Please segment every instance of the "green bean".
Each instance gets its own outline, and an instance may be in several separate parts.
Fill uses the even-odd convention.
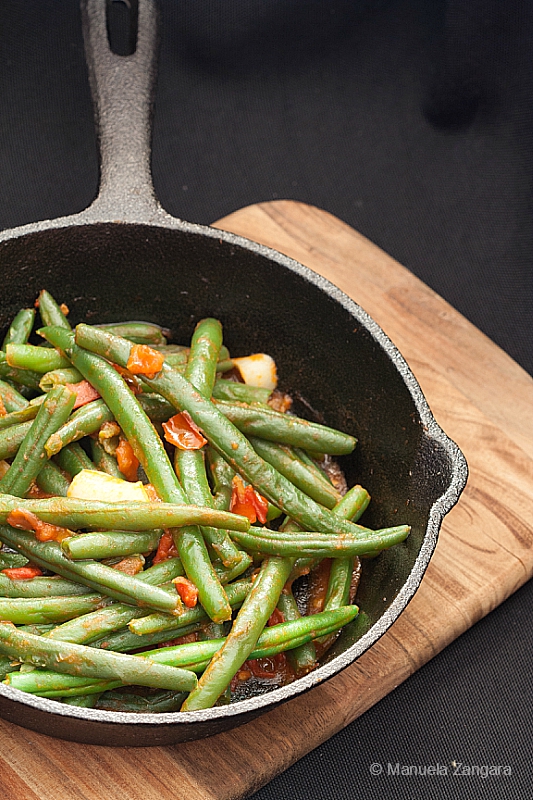
[[[66,423],[54,434],[49,439],[46,445],[46,451],[50,457],[57,454],[63,447],[84,437],[97,432],[104,422],[113,421],[114,417],[112,413],[103,400],[98,399],[90,402],[76,410],[74,412]]]
[[[19,631],[26,632],[41,636],[47,633],[55,627],[55,623],[47,623],[45,624],[35,624],[23,625],[19,626]]]
[[[218,362],[217,367],[217,372],[222,374],[228,372],[234,368],[234,362],[230,359],[226,359]]]
[[[184,569],[179,558],[174,557],[153,565],[149,567],[137,576],[138,579],[152,585],[160,585],[171,581],[176,577],[184,575]]]
[[[61,700],[66,705],[68,705],[85,708],[95,708],[100,696],[100,694],[96,693],[92,695],[80,696],[70,696]]]
[[[39,388],[44,392],[48,392],[57,385],[74,384],[79,383],[83,377],[79,371],[72,367],[66,367],[49,371],[43,375],[39,383]]]
[[[232,566],[227,567],[217,560],[213,561],[213,565],[221,583],[224,585],[234,580],[246,572],[253,562],[252,556],[242,551],[241,560]]]
[[[19,551],[37,565],[70,580],[74,580],[94,590],[126,604],[151,608],[169,613],[179,613],[181,605],[178,595],[173,596],[159,587],[152,587],[135,578],[120,572],[98,562],[89,560],[76,562],[68,559],[63,553],[59,544],[54,541],[39,542],[33,535],[8,526],[0,526],[0,540]]]
[[[16,667],[16,662],[11,658],[7,656],[0,655],[0,680],[4,680],[8,674],[13,672]]]
[[[293,452],[298,459],[310,469],[317,479],[325,482],[330,485],[332,485],[332,481],[324,469],[319,464],[315,458],[314,458],[304,450],[300,448],[293,448]]]
[[[60,347],[84,376],[99,392],[125,434],[149,480],[163,500],[168,502],[187,503],[187,497],[179,483],[161,440],[150,421],[118,372],[104,359],[77,346],[72,335],[58,328],[49,328],[42,332],[50,342]],[[173,534],[175,543],[189,579],[194,582],[198,589],[200,601],[213,620],[222,621],[231,618],[231,608],[210,561],[206,546],[200,531],[193,527],[185,527]]]
[[[13,411],[0,418],[0,431],[4,430],[13,426],[24,422],[33,420],[37,415],[39,408],[39,404],[28,403],[25,407],[19,410]]]
[[[192,336],[190,352],[186,372],[186,377],[203,396],[210,397],[216,377],[216,366],[222,342],[222,327],[218,320],[211,318],[205,318],[198,323]]]
[[[290,652],[307,644],[322,636],[326,636],[336,632],[355,618],[360,610],[355,606],[347,606],[332,612],[321,612],[312,616],[302,617],[264,629],[247,660],[252,660],[274,656],[282,652]],[[197,642],[161,648],[156,651],[147,651],[146,655],[155,659],[160,663],[166,663],[191,669],[197,672],[203,671],[208,665],[210,660],[226,640],[221,638],[217,640],[203,640],[210,645],[203,647],[201,642]],[[334,617],[329,614],[340,614]]]
[[[55,457],[56,462],[60,468],[74,477],[76,475],[84,469],[94,470],[94,465],[91,460],[81,446],[77,443],[71,443],[62,449]]]
[[[42,290],[39,295],[36,305],[38,307],[41,319],[44,325],[51,325],[63,327],[68,330],[71,330],[71,327],[64,312],[61,307],[47,290]]]
[[[109,691],[100,696],[96,695],[88,695],[87,700],[93,697],[97,697],[96,707],[103,710],[127,713],[165,713],[178,711],[185,697],[185,693],[171,692],[159,692],[155,694],[147,696],[132,694],[131,692]]]
[[[247,384],[218,378],[214,385],[212,393],[213,398],[233,402],[255,403],[266,404],[271,394],[271,390],[266,388],[252,386]]]
[[[165,631],[176,635],[175,631],[182,626],[198,622],[202,622],[208,618],[204,609],[198,605],[193,608],[184,609],[178,620],[164,614],[150,614],[131,621],[128,626],[131,632],[139,636]],[[226,586],[226,590],[229,601],[233,607],[241,604],[252,588],[252,579],[244,579]]]
[[[206,446],[206,455],[210,473],[214,486],[214,495],[213,502],[215,507],[221,510],[229,510],[231,504],[232,490],[232,483],[235,472],[225,459],[211,446]]]
[[[156,345],[152,345],[152,348],[164,354],[165,356],[169,354],[179,354],[184,353],[188,358],[188,355],[190,348],[188,345],[183,345],[176,343],[166,343],[168,344]]]
[[[45,444],[49,437],[67,418],[72,410],[75,400],[75,394],[64,387],[58,387],[49,393],[40,407],[37,415],[20,446],[8,472],[0,481],[0,492],[22,497],[29,489],[33,481],[37,476],[42,465],[47,459]]]
[[[220,399],[216,404],[218,410],[242,432],[248,436],[254,435],[260,438],[286,445],[290,445],[321,453],[327,453],[331,455],[345,455],[352,452],[356,443],[356,439],[349,435],[328,427],[291,415],[276,411],[270,407],[243,403],[231,403]]]
[[[6,381],[0,380],[0,396],[7,412],[19,411],[25,408],[28,404],[28,400],[10,384]]]
[[[92,437],[89,440],[89,448],[92,461],[97,469],[117,478],[125,479],[123,474],[119,469],[116,458],[106,451],[96,439]]]
[[[251,659],[269,657],[336,630],[352,621],[358,615],[358,608],[353,605],[330,612],[325,612],[267,628],[262,633],[249,655]],[[9,675],[9,683],[16,688],[43,696],[51,697],[68,696],[69,692],[92,693],[114,688],[112,684],[99,680],[94,682],[70,675],[59,675],[51,671],[38,670],[28,673],[14,673]],[[135,658],[148,658],[158,664],[198,671],[202,671],[209,662],[225,644],[224,638],[160,648],[137,654]]]
[[[348,600],[354,567],[354,557],[345,558],[333,558],[324,608],[329,609],[345,605]],[[361,485],[354,485],[343,497],[333,511],[338,514],[355,521],[360,518],[370,503],[370,495]]]
[[[176,409],[166,400],[157,393],[152,393],[146,394],[142,393],[137,396],[138,401],[141,406],[151,421],[155,423],[165,422],[176,413]]]
[[[122,603],[114,603],[98,610],[91,610],[67,621],[55,627],[47,634],[48,638],[79,644],[88,644],[110,633],[122,628],[133,619],[145,613],[144,609],[138,608]]]
[[[250,435],[249,440],[257,454],[315,501],[332,510],[341,498],[340,493],[324,480],[319,480],[295,455],[292,448],[264,440]]]
[[[182,345],[174,343],[163,345],[153,345],[153,348],[161,352],[165,355],[165,359],[170,356],[185,356],[185,360],[189,358],[190,348],[188,345]],[[219,351],[219,359],[224,360],[229,359],[229,352],[227,347],[223,344],[222,344]]]
[[[222,328],[219,321],[207,317],[198,323],[193,334],[185,375],[203,396],[210,397],[216,374],[216,364],[222,341]],[[203,450],[190,451],[177,448],[175,452],[175,466],[185,492],[190,502],[203,506],[214,507],[213,499],[207,479]],[[213,528],[203,527],[202,532],[204,538],[225,566],[231,566],[240,562],[242,555],[226,533]]]
[[[126,627],[91,641],[91,646],[97,647],[118,652],[127,652],[136,651],[140,648],[152,647],[172,641],[176,638],[200,631],[209,618],[204,612],[203,620],[198,622],[185,625],[178,626],[171,630],[138,636],[132,632]]]
[[[134,343],[150,345],[165,345],[167,342],[168,331],[153,323],[139,322],[123,322],[121,323],[111,323],[98,325],[97,327],[108,332],[118,335]]]
[[[280,594],[292,568],[293,561],[289,558],[283,559],[270,558],[263,561],[250,592],[244,601],[233,623],[231,630],[220,649],[216,652],[199,681],[197,686],[186,699],[182,707],[182,711],[191,711],[211,707],[228,686],[233,676],[254,649],[261,633],[278,602]]]
[[[18,625],[23,624],[39,623],[62,622],[94,610],[107,601],[101,594],[94,593],[76,596],[59,596],[0,598],[0,619],[11,622]]]
[[[179,371],[183,373],[186,369],[189,357],[189,349],[174,353],[165,353],[165,359],[166,363]]]
[[[294,648],[289,651],[288,656],[290,662],[296,675],[299,676],[303,675],[315,668],[317,660],[316,657],[316,650],[312,642],[308,642],[301,646]],[[288,583],[284,588],[278,601],[277,607],[286,622],[296,620],[301,617],[296,600]]]
[[[76,530],[88,528],[111,530],[151,530],[157,528],[181,527],[190,524],[208,525],[221,528],[247,530],[251,524],[246,518],[232,513],[208,508],[170,503],[130,501],[113,502],[93,501],[67,497],[55,497],[40,499],[20,499],[7,495],[0,495],[0,523],[4,523],[11,512],[16,509],[23,509],[33,513],[45,522]]]
[[[132,684],[179,691],[189,691],[195,687],[197,682],[196,676],[189,671],[157,663],[150,659],[109,652],[89,647],[47,639],[18,631],[11,623],[0,623],[0,651],[21,661],[41,667],[46,667],[65,674],[101,679],[117,680],[124,684]],[[5,680],[10,684],[10,676]],[[33,671],[27,675],[36,675]]]
[[[207,318],[198,323],[192,336],[190,351],[185,373],[199,392],[203,395],[209,397],[216,377],[216,365],[222,341],[222,328],[217,320]],[[186,495],[189,501],[203,506],[212,506],[213,502],[205,471],[204,454],[200,451],[187,451],[177,448],[175,452],[175,467]],[[204,539],[226,566],[231,566],[241,561],[241,555],[226,532],[204,526],[200,531]],[[198,543],[197,548],[198,555],[205,560],[204,572],[211,572],[208,551]],[[181,557],[185,564],[183,551],[187,541],[182,537],[176,543]],[[225,615],[210,615],[215,621],[221,622],[232,617],[230,612]],[[200,593],[201,572],[197,572],[196,584],[199,589],[200,602],[205,605]],[[220,596],[226,596],[221,586],[217,591]]]
[[[19,662],[14,660],[8,656],[0,656],[0,680],[4,680],[9,672],[16,672],[20,669]],[[53,627],[53,625],[21,625],[19,629],[21,631],[29,633],[34,633],[38,636],[41,635],[43,628],[48,629]]]
[[[176,450],[176,467],[182,484],[190,502],[206,507],[215,507],[207,480],[204,461],[204,455],[202,451],[184,451]],[[228,567],[235,565],[241,561],[242,553],[231,540],[227,532],[211,527],[203,526],[201,530],[205,540],[212,548],[216,557],[220,558],[223,564]]]
[[[15,456],[23,440],[33,424],[33,419],[13,425],[6,429],[0,431],[0,459],[8,459]]]
[[[133,607],[123,603],[114,603],[99,610],[82,615],[52,629],[47,635],[53,638],[80,644],[88,644],[120,629],[133,619],[139,616],[146,615],[146,609]],[[137,575],[137,580],[154,586],[163,584],[184,573],[183,567],[178,559],[171,559],[146,569]]]
[[[70,366],[70,362],[55,349],[47,347],[41,347],[29,344],[9,343],[6,348],[6,354],[7,362],[11,367],[28,370],[43,374],[55,370],[65,368]]]
[[[60,468],[53,460],[44,463],[39,472],[36,479],[36,483],[41,490],[49,495],[66,497],[70,483],[70,481],[65,475]]]
[[[4,338],[1,349],[5,351],[8,344],[15,343],[26,343],[31,333],[35,316],[35,308],[23,308],[17,313],[10,326]]]
[[[75,560],[80,559],[101,559],[116,556],[126,556],[138,553],[146,553],[156,549],[162,532],[160,529],[155,531],[137,532],[111,531],[92,533],[86,533],[63,540],[61,544],[63,550],[68,557]]]
[[[86,587],[75,582],[63,579],[57,576],[49,577],[42,577],[38,576],[30,579],[10,579],[6,574],[0,574],[0,596],[5,597],[39,597],[72,596],[80,595],[88,593]],[[26,559],[22,557],[26,563]]]
[[[5,351],[0,351],[0,378],[12,381],[20,386],[36,391],[39,389],[39,384],[42,374],[31,370],[13,367],[8,363]]]
[[[27,558],[19,553],[9,551],[2,548],[0,551],[0,570],[25,566],[28,562]],[[2,576],[8,580],[7,576]],[[16,581],[13,583],[18,583],[21,581]],[[6,595],[10,597],[14,595]]]
[[[402,525],[376,531],[363,539],[359,536],[345,534],[341,536],[316,532],[286,533],[252,526],[251,533],[232,532],[231,536],[240,546],[251,552],[282,557],[310,556],[322,558],[332,558],[346,556],[365,555],[386,549],[405,540],[409,534],[410,526]]]

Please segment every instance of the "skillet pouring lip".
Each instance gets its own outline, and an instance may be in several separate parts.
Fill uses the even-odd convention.
[[[160,209],[155,211],[151,219],[130,219],[118,222],[110,218],[96,219],[86,212],[68,217],[35,223],[0,233],[0,259],[5,245],[19,237],[31,237],[42,232],[80,227],[85,229],[110,224],[172,230],[223,241],[235,247],[249,251],[295,274],[318,289],[365,329],[399,375],[410,396],[426,439],[441,448],[450,464],[450,479],[444,491],[432,504],[420,548],[407,578],[388,607],[364,634],[348,648],[308,674],[283,687],[230,704],[201,711],[181,712],[166,712],[158,714],[118,712],[79,708],[44,698],[39,698],[0,684],[0,694],[11,701],[61,717],[122,726],[156,727],[183,726],[227,720],[229,728],[241,723],[324,682],[351,664],[384,634],[405,608],[418,588],[436,545],[440,526],[444,517],[456,503],[466,483],[468,470],[465,458],[459,448],[445,433],[436,421],[417,381],[402,355],[382,329],[359,305],[328,280],[299,262],[265,246],[229,232],[175,219]],[[197,734],[203,736],[226,729],[220,727],[210,732]],[[63,738],[72,738],[67,731]],[[30,723],[22,722],[27,727],[32,727]]]

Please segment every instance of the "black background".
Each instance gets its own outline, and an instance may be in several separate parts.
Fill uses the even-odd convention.
[[[154,123],[153,176],[157,195],[170,214],[206,224],[248,204],[280,198],[295,199],[323,208],[347,222],[404,264],[473,322],[531,374],[533,370],[532,86],[533,12],[527,0],[389,0],[163,0],[161,51]],[[253,795],[254,800],[348,798],[532,798],[531,773],[531,713],[533,587],[528,584],[358,720]],[[98,180],[97,150],[77,3],[73,0],[21,0],[0,4],[0,229],[83,210],[96,195]],[[371,763],[445,764],[451,773],[451,762],[511,765],[512,777],[372,777]]]

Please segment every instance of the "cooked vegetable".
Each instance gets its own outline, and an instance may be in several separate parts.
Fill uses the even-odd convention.
[[[21,661],[35,666],[52,668],[57,672],[91,678],[118,680],[121,685],[133,684],[177,691],[190,691],[196,684],[196,676],[188,670],[156,663],[148,658],[141,659],[130,655],[114,653],[84,646],[59,641],[18,631],[14,625],[8,622],[0,622],[0,640],[3,653]]]
[[[277,364],[266,353],[233,358],[223,343],[221,322],[213,318],[200,319],[187,345],[168,344],[169,331],[151,323],[131,322],[71,328],[66,308],[44,290],[36,302],[48,348],[29,343],[36,311],[24,308],[14,319],[0,350],[0,621],[0,672],[10,686],[77,706],[137,711],[195,710],[230,701],[240,682],[249,679],[272,685],[306,673],[317,665],[316,640],[322,653],[359,611],[352,603],[361,567],[358,555],[376,556],[382,549],[399,545],[410,533],[406,524],[375,530],[356,523],[371,499],[361,485],[348,489],[335,459],[354,450],[355,436],[290,414],[292,399],[277,387]],[[325,578],[305,611],[298,589],[299,576],[318,569]],[[149,697],[120,690],[136,686],[159,690]]]
[[[31,308],[26,308],[19,311],[13,320],[4,338],[1,349],[5,351],[8,344],[15,343],[23,344],[26,343],[32,331],[35,315],[35,309]]]
[[[29,344],[10,343],[5,347],[7,363],[12,367],[29,370],[33,370],[44,374],[50,371],[68,367],[70,366],[70,362],[56,350],[52,348],[44,348]]]
[[[49,328],[42,332],[50,342],[66,353],[74,365],[99,392],[130,443],[148,478],[162,500],[169,502],[185,503],[188,499],[178,480],[161,440],[152,424],[123,379],[113,367],[103,358],[76,345],[72,334],[60,328]],[[223,621],[231,618],[231,609],[224,591],[212,566],[203,537],[198,529],[185,527],[174,534],[176,545],[188,576],[198,587],[202,603],[214,621]],[[127,366],[133,345],[129,344],[128,358],[123,366]]]
[[[258,639],[257,644],[250,654],[253,659],[271,656],[336,630],[354,619],[358,612],[356,605],[347,607],[266,628]],[[84,665],[70,671],[66,668],[57,671],[36,670],[22,673],[10,673],[5,682],[17,688],[45,697],[63,697],[72,694],[97,693],[110,690],[124,684],[124,680],[106,682],[102,681],[95,682],[82,677],[82,670],[89,672],[88,666]],[[221,646],[223,640],[216,639],[158,649],[138,654],[139,660],[149,659],[152,663],[169,666],[182,670],[202,671]],[[73,646],[73,653],[86,652],[86,648]],[[43,647],[41,652],[48,655],[48,649]]]
[[[73,394],[66,387],[58,387],[49,393],[40,407],[37,415],[28,430],[7,473],[0,481],[0,492],[20,497],[24,496],[37,476],[43,464],[48,458],[45,448],[46,441],[63,423],[67,418],[72,410],[75,398]]]

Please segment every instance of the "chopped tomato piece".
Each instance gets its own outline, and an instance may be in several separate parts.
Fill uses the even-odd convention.
[[[34,532],[36,537],[40,541],[50,541],[52,540],[60,542],[64,539],[73,535],[72,531],[66,528],[44,522],[37,517],[34,513],[24,509],[18,508],[10,512],[6,520],[8,524],[14,527]]]
[[[230,511],[248,518],[252,524],[258,520],[263,524],[267,521],[268,501],[261,495],[250,485],[245,486],[239,475],[233,477],[232,494],[230,505]]]
[[[132,446],[125,438],[121,436],[115,452],[119,469],[127,480],[132,481],[137,481],[137,476],[139,464],[139,461],[135,455]]]
[[[83,380],[75,384],[66,384],[67,388],[76,394],[76,400],[73,407],[75,409],[80,407],[99,398],[100,394],[94,388],[87,380]]]
[[[15,509],[9,513],[6,520],[8,524],[20,529],[31,531],[35,530],[35,527],[40,521],[36,515],[29,511],[18,508],[20,509]]]
[[[12,580],[25,580],[34,578],[43,574],[41,570],[37,567],[28,566],[13,568],[7,568],[0,571]]]
[[[282,623],[285,621],[283,613],[276,607],[267,621],[267,626],[274,626]]]
[[[135,555],[124,558],[117,563],[113,564],[113,569],[128,575],[134,576],[142,571],[144,566],[144,558]]]
[[[208,441],[202,434],[187,411],[183,411],[170,418],[167,422],[163,422],[164,436],[167,442],[183,450],[192,450],[201,449]]]
[[[147,345],[138,344],[134,344],[131,349],[127,364],[127,369],[134,375],[140,374],[152,379],[161,369],[164,362],[164,354],[155,350]]]
[[[172,535],[170,530],[165,530],[160,539],[156,553],[152,561],[152,564],[156,564],[178,556],[178,553],[174,543]]]
[[[187,578],[183,576],[178,576],[172,580],[176,588],[176,591],[187,608],[192,608],[196,606],[198,598],[198,589],[194,583],[193,583]]]

